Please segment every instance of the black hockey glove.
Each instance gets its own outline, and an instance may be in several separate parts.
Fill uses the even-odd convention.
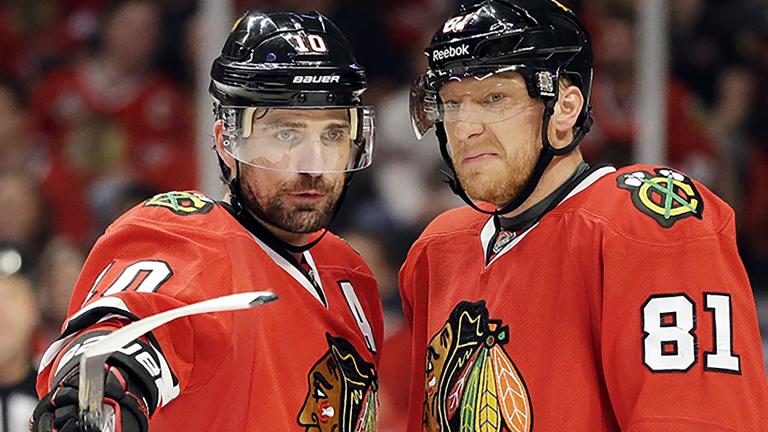
[[[116,353],[112,355],[105,366],[104,404],[111,406],[114,410],[116,432],[147,432],[149,419],[157,405],[159,391],[155,383],[158,376],[153,376],[146,366],[148,355],[157,365],[157,357],[149,345],[141,341],[136,341],[124,351],[132,354]],[[41,399],[34,410],[30,423],[30,430],[34,432],[101,432],[84,428],[80,421],[78,402],[79,372],[79,355],[89,340],[107,333],[103,331],[94,331],[80,336],[70,347],[62,360],[65,364],[54,380],[51,392]],[[151,367],[151,371],[159,376],[159,368]]]

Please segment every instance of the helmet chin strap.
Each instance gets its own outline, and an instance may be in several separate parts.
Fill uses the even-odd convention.
[[[542,148],[539,154],[537,162],[532,172],[520,193],[501,208],[494,211],[488,211],[481,208],[471,199],[461,185],[454,167],[448,148],[448,141],[443,122],[436,123],[436,134],[440,147],[441,154],[451,173],[444,173],[448,178],[447,182],[453,192],[472,208],[484,214],[500,216],[511,212],[519,207],[530,197],[538,184],[545,170],[556,156],[566,155],[574,150],[583,139],[591,127],[592,121],[590,116],[579,129],[571,143],[564,147],[559,149],[552,146],[548,137],[548,128],[557,99],[556,97],[544,103],[545,109],[543,117],[541,138],[542,142]]]
[[[238,218],[245,227],[251,231],[255,231],[260,234],[266,236],[270,242],[279,246],[292,253],[300,254],[306,251],[318,244],[328,231],[328,227],[334,222],[338,214],[347,191],[352,175],[348,173],[341,193],[337,201],[334,206],[333,212],[322,232],[320,236],[308,243],[303,245],[294,245],[287,242],[277,236],[265,227],[263,223],[256,218],[244,205],[245,201],[240,182],[240,162],[236,160],[235,175],[233,179],[227,182],[230,191],[231,199],[231,204]]]

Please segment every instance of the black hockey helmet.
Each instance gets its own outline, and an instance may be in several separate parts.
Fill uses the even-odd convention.
[[[223,149],[237,161],[233,179],[228,167],[220,157],[219,162],[230,190],[232,205],[239,217],[249,226],[260,225],[244,207],[246,203],[240,185],[241,163],[263,169],[306,174],[317,173],[346,173],[346,184],[325,227],[336,217],[353,172],[371,165],[374,135],[374,108],[362,105],[361,97],[367,86],[365,70],[356,61],[349,43],[333,23],[318,12],[295,13],[291,12],[268,13],[248,11],[233,25],[219,57],[213,61],[209,91],[214,100],[214,115],[222,122]],[[292,252],[301,252],[320,242],[322,235],[304,246],[291,245],[270,234],[268,230],[263,234]],[[322,122],[315,121],[316,110],[326,110]]]
[[[592,123],[590,98],[593,74],[593,54],[590,36],[574,13],[556,0],[477,0],[462,6],[435,34],[425,52],[428,58],[428,70],[416,79],[411,87],[410,108],[412,122],[416,135],[420,138],[435,125],[443,156],[452,171],[453,169],[448,151],[443,123],[446,111],[439,97],[439,90],[446,81],[468,77],[485,77],[500,73],[517,72],[523,77],[530,97],[541,100],[545,103],[544,126],[542,133],[543,151],[529,184],[517,198],[497,213],[506,213],[520,205],[532,192],[545,168],[554,155],[566,154],[574,149],[588,131]],[[585,102],[576,125],[577,130],[573,142],[564,148],[555,150],[551,145],[545,132],[559,92],[559,80],[564,77],[579,88],[584,96]],[[455,192],[471,204],[455,178],[451,185]]]
[[[257,165],[254,160],[264,160],[268,146],[287,145],[290,141],[253,136],[255,123],[271,109],[290,110],[319,109],[347,109],[350,127],[341,137],[348,142],[344,146],[344,152],[349,154],[348,161],[335,165],[338,158],[331,157],[303,167],[286,169],[304,172],[351,172],[371,165],[374,129],[374,108],[362,106],[361,97],[367,86],[365,70],[356,62],[349,43],[335,25],[318,12],[297,13],[289,12],[266,13],[249,11],[235,23],[223,47],[221,55],[213,61],[209,91],[214,100],[214,113],[224,124],[225,150],[241,162],[262,168],[283,170],[274,166],[277,160],[285,161],[284,154],[271,154],[265,164]],[[338,133],[334,138],[333,145],[339,148]]]
[[[349,43],[335,25],[318,12],[298,13],[287,12],[269,13],[248,11],[235,23],[225,43],[221,55],[212,63],[210,93],[221,105],[280,106],[332,106],[361,105],[361,95],[367,87],[365,70],[356,62]]]
[[[437,93],[442,85],[452,77],[474,76],[514,71],[520,73],[524,79],[530,96],[546,101],[556,99],[559,78],[565,77],[580,89],[586,100],[577,127],[590,121],[590,100],[593,72],[593,56],[591,39],[577,17],[567,8],[555,0],[480,0],[461,6],[456,14],[445,22],[441,29],[433,36],[430,46],[425,50],[430,68],[414,82],[411,98],[411,114],[414,127],[419,138],[440,119],[440,108]]]

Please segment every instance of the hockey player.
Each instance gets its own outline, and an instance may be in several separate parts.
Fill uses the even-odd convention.
[[[43,358],[38,381],[39,402],[32,419],[33,431],[82,431],[77,419],[78,355],[94,340],[130,321],[201,300],[244,291],[272,290],[280,300],[251,312],[196,316],[172,322],[111,357],[107,363],[105,403],[114,406],[119,431],[274,431],[307,430],[365,431],[375,429],[377,402],[376,366],[382,335],[382,312],[374,278],[359,254],[325,228],[336,212],[352,173],[370,165],[373,141],[373,110],[360,103],[367,80],[340,31],[320,13],[247,13],[236,23],[212,68],[210,89],[215,105],[214,145],[231,194],[221,203],[196,192],[170,192],[151,198],[119,218],[95,244],[77,282],[61,338],[50,347]]]
[[[400,273],[402,303],[413,334],[413,348],[409,431],[452,431],[768,431],[768,387],[753,297],[735,245],[734,214],[730,207],[703,186],[674,168],[636,165],[617,170],[610,166],[588,166],[576,146],[590,128],[590,89],[594,72],[590,37],[572,12],[554,0],[481,0],[462,7],[436,33],[426,51],[430,68],[414,84],[411,103],[413,124],[420,136],[434,126],[444,159],[454,175],[452,187],[470,206],[447,212],[435,219],[413,246]]]

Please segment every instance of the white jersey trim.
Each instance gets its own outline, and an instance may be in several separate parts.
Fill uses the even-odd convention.
[[[172,372],[167,361],[158,349],[151,342],[149,345],[160,360],[161,376],[160,380],[163,381],[158,385],[160,392],[160,405],[164,406],[177,397],[180,393],[180,386],[174,383]],[[73,320],[87,312],[99,308],[109,308],[118,309],[134,315],[127,306],[119,297],[107,296],[96,301],[83,308],[70,318],[66,323],[67,326]],[[46,350],[41,360],[38,371],[42,371],[51,364],[58,354],[63,346],[79,333],[75,332],[67,337],[54,341]],[[114,318],[128,320],[125,316],[112,313],[108,313],[97,321],[99,323]],[[63,364],[59,364],[57,370],[52,372],[52,376],[56,375]]]
[[[328,308],[327,300],[324,303],[317,290],[319,289],[327,299],[324,290],[319,273],[312,256],[309,251],[304,251],[303,256],[309,266],[314,277],[314,281],[317,285],[317,289],[307,277],[292,264],[281,255],[253,234],[250,235],[255,241],[273,261],[301,285],[319,302],[325,307]]]
[[[485,265],[485,268],[487,268],[503,255],[510,250],[527,236],[528,233],[536,227],[540,223],[537,223],[532,226],[518,235],[517,234],[516,238],[503,247],[504,248],[496,254],[492,260]],[[485,232],[485,228],[490,225],[491,229],[495,232],[495,227],[493,221],[492,217],[483,229]],[[489,240],[483,243],[483,247],[484,253],[487,253]]]
[[[123,301],[116,297],[105,297],[94,302],[86,307],[81,309],[74,315],[66,321],[64,328],[74,319],[86,312],[99,307],[108,307],[115,308],[129,312],[130,311]],[[67,343],[75,335],[73,334],[62,339],[56,340],[47,348],[42,357],[38,370],[41,371],[47,367],[53,361],[63,345]],[[112,317],[114,315],[109,315],[109,316],[102,318],[99,322]]]
[[[616,172],[616,168],[611,166],[607,166],[598,169],[589,175],[576,186],[570,192],[555,208],[559,207],[563,203],[577,194],[583,191],[593,184],[601,178],[611,173]],[[493,239],[496,232],[496,227],[494,223],[494,217],[490,217],[481,230],[480,237],[483,253],[486,254],[489,248],[489,244]],[[484,266],[487,268],[514,247],[535,228],[540,224],[538,222],[521,233],[494,256],[495,257]]]

